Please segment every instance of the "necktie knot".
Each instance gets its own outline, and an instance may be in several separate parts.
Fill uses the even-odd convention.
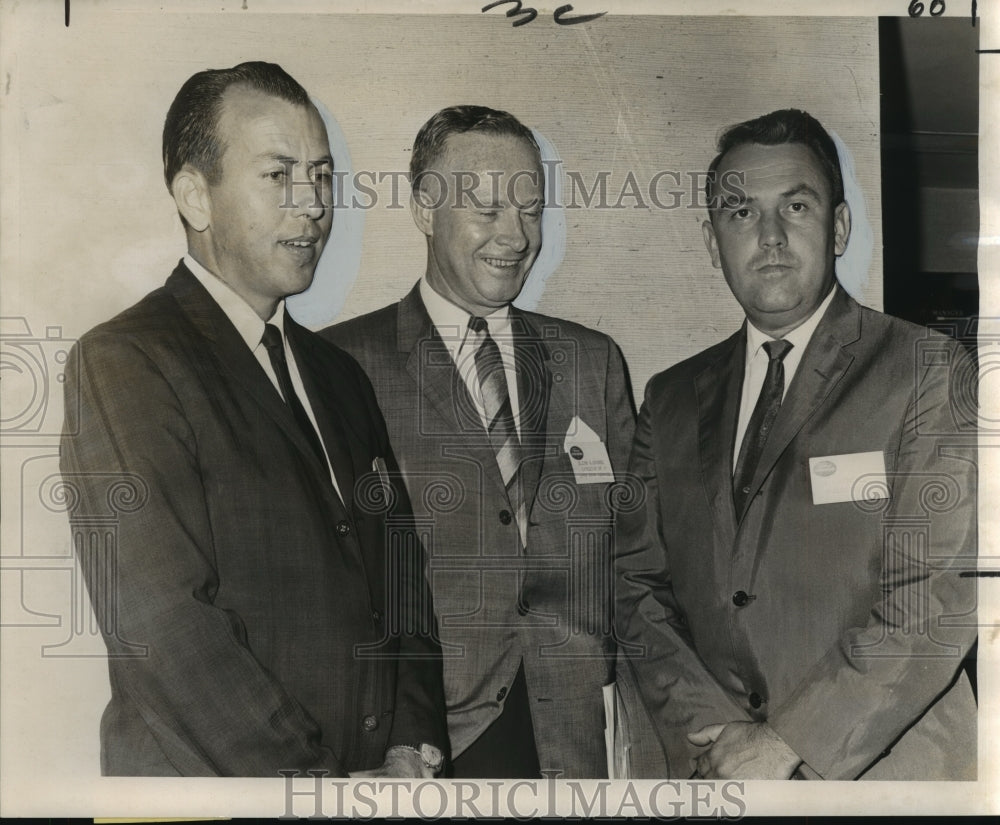
[[[281,333],[276,325],[268,323],[265,327],[261,342],[269,353],[280,352],[283,356],[283,342]]]
[[[486,319],[480,316],[470,316],[468,327],[474,332],[479,333],[488,332],[488,325]]]
[[[779,339],[775,340],[770,340],[764,343],[763,346],[771,362],[775,360],[781,361],[788,353],[792,349],[794,345],[785,339]]]

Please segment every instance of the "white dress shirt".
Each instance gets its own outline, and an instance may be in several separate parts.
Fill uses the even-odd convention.
[[[481,418],[484,428],[488,426],[475,360],[475,353],[477,349],[477,336],[469,330],[468,324],[471,314],[440,295],[427,282],[425,278],[419,283],[420,295],[436,330],[443,341],[465,384]],[[513,334],[510,319],[509,306],[505,305],[485,317],[489,334],[497,343],[503,363],[509,397],[516,428],[519,436],[521,432]]]
[[[184,263],[209,293],[232,323],[253,354],[280,395],[281,389],[267,350],[261,341],[265,328],[265,323],[242,297],[227,284],[210,272],[189,254],[184,256]],[[326,448],[292,351],[284,332],[285,303],[282,298],[268,323],[277,327],[281,333],[292,385],[315,431],[326,457],[327,467],[331,480],[338,495],[343,500]]]
[[[754,326],[747,318],[747,342],[743,384],[733,458],[734,469],[747,428],[766,376],[769,358],[763,346],[767,341],[776,340]],[[805,350],[834,295],[835,287],[806,321],[782,337],[793,345],[782,361],[784,369],[784,398],[787,393]]]

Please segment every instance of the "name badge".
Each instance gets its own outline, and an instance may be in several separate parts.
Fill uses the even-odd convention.
[[[564,450],[569,456],[577,484],[612,483],[615,479],[611,463],[605,445],[598,435],[576,415],[568,428],[564,443]]]
[[[809,459],[812,496],[814,505],[855,501],[870,501],[889,498],[889,490],[886,475],[884,455],[881,451],[868,452],[817,457]]]

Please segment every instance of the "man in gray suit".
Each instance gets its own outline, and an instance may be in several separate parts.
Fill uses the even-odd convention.
[[[644,505],[619,518],[617,623],[674,776],[747,779],[970,779],[976,776],[976,703],[962,660],[976,639],[976,411],[974,366],[959,343],[857,304],[835,280],[835,260],[846,249],[851,223],[836,146],[822,126],[805,112],[784,109],[732,127],[721,137],[709,184],[710,215],[702,227],[709,254],[747,315],[735,335],[650,379],[638,425],[629,469],[644,486]]]
[[[426,274],[401,301],[320,333],[354,354],[373,382],[418,519],[426,520],[429,574],[440,626],[454,777],[529,777],[548,771],[578,777],[607,776],[601,687],[614,680],[616,651],[611,618],[612,486],[624,468],[634,425],[634,412],[620,350],[608,336],[566,321],[512,307],[540,250],[544,184],[539,150],[531,131],[510,114],[478,106],[456,106],[438,112],[418,132],[411,160],[412,216],[427,240]]]
[[[419,618],[430,606],[404,489],[393,486],[394,458],[371,385],[352,358],[295,323],[284,311],[284,298],[308,288],[332,223],[330,149],[323,121],[303,88],[277,65],[255,62],[197,73],[184,84],[167,114],[163,139],[164,174],[187,234],[188,250],[163,287],[81,338],[67,385],[69,403],[60,459],[70,499],[74,541],[109,654],[111,697],[101,722],[102,771],[111,775],[278,776],[280,771],[314,770],[334,775],[432,776],[447,749],[439,650],[432,623]],[[109,509],[118,513],[113,545],[105,528]]]

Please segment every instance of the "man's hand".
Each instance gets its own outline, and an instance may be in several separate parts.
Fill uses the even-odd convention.
[[[384,764],[377,768],[349,773],[352,778],[372,777],[377,778],[434,778],[435,772],[425,764],[418,752],[406,747],[395,746],[389,748],[386,752]]]
[[[712,747],[697,758],[697,776],[708,779],[789,779],[802,761],[766,723],[754,723],[738,721],[725,724],[710,725],[686,736],[693,745]]]

